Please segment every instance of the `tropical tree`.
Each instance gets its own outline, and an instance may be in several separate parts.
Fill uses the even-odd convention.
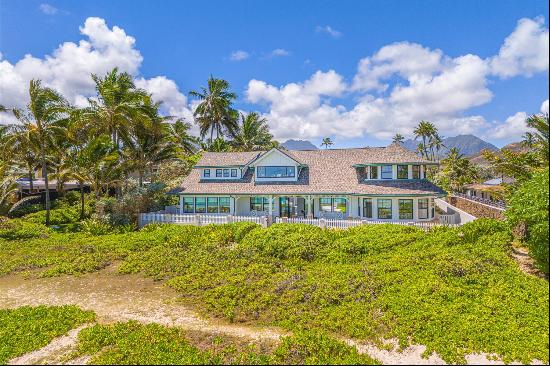
[[[321,145],[321,146],[325,146],[325,147],[327,150],[329,146],[333,145],[333,143],[331,139],[327,137],[328,138],[323,138]]]
[[[0,214],[5,214],[10,207],[12,202],[12,198],[16,193],[18,189],[16,182],[16,175],[8,162],[2,160],[0,163]]]
[[[395,143],[403,143],[404,141],[404,136],[398,133],[396,133],[392,139],[392,142]]]
[[[216,138],[221,138],[224,134],[229,135],[235,133],[238,114],[232,107],[233,102],[238,96],[234,93],[229,91],[230,86],[228,82],[222,79],[216,79],[211,76],[207,81],[208,87],[201,87],[201,91],[190,91],[189,95],[201,101],[198,105],[194,112],[195,121],[199,126],[201,138],[204,138],[210,132],[209,142],[212,143],[214,132],[216,132]]]
[[[431,155],[431,160],[434,161],[438,160],[440,150],[445,147],[447,147],[443,144],[443,140],[442,137],[438,134],[436,129],[436,132],[430,136],[429,141],[429,147]]]
[[[210,142],[201,142],[201,146],[202,150],[213,152],[228,152],[232,151],[232,147],[229,141],[226,141],[223,137],[219,137]]]
[[[37,144],[39,153],[39,161],[43,171],[45,184],[46,218],[46,225],[49,225],[50,219],[50,199],[49,188],[48,165],[47,156],[48,150],[51,146],[55,136],[63,133],[62,121],[66,118],[68,108],[68,104],[62,96],[54,90],[47,87],[43,87],[40,80],[30,80],[29,91],[30,101],[25,111],[17,108],[12,109],[14,116],[20,121],[22,126]]]
[[[430,138],[436,134],[437,130],[434,124],[428,121],[422,120],[419,124],[414,130],[415,139],[422,138],[422,145],[419,144],[419,149],[421,146],[420,152],[422,156],[428,159],[430,157],[428,153],[429,143]]]
[[[245,115],[241,113],[240,118],[240,123],[232,136],[231,144],[236,151],[248,151],[267,150],[276,145],[276,142],[273,141],[273,135],[270,134],[266,118],[261,118],[259,114],[255,112]]]
[[[526,125],[530,128],[534,130],[533,132],[526,132],[524,136],[524,144],[536,150],[538,154],[544,163],[548,166],[549,156],[549,114],[545,114],[541,115],[532,115],[526,119]]]
[[[144,108],[145,101],[150,97],[145,90],[136,88],[132,76],[126,72],[120,73],[116,67],[103,77],[92,74],[92,78],[95,84],[97,97],[93,99],[89,99],[88,118],[92,122],[88,125],[96,129],[98,134],[108,134],[119,151],[120,149],[120,142],[126,135],[129,129],[135,120],[144,119],[148,119],[146,108]]]
[[[190,123],[186,122],[182,119],[178,119],[169,125],[169,135],[173,141],[183,154],[194,154],[197,150],[197,146],[199,145],[198,140],[195,136],[192,136],[189,132],[191,125]]]
[[[446,190],[452,192],[458,192],[463,189],[465,184],[472,183],[478,179],[479,174],[477,168],[462,154],[461,154],[457,148],[451,148],[448,154],[441,162],[443,166],[442,170],[435,176],[435,180]]]

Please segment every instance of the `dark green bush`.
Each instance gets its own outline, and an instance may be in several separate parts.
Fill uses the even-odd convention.
[[[77,209],[71,208],[61,208],[50,210],[50,225],[57,225],[73,223],[79,221],[79,213]],[[37,223],[44,224],[46,219],[46,211],[45,210],[29,214],[23,217],[25,221]]]
[[[235,242],[240,243],[248,233],[255,229],[260,227],[260,226],[254,223],[250,222],[237,222],[239,223],[234,223],[232,224],[233,234],[233,238]]]
[[[547,167],[546,169],[533,175],[532,179],[525,182],[513,193],[509,200],[507,209],[504,213],[513,229],[519,225],[525,225],[527,230],[526,241],[530,254],[535,260],[541,271],[548,275],[549,271],[549,171]]]

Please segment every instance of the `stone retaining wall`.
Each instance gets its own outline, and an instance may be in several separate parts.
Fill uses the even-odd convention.
[[[484,204],[466,199],[454,196],[449,196],[446,200],[452,205],[478,218],[491,218],[501,220],[505,220],[504,214],[504,210]]]

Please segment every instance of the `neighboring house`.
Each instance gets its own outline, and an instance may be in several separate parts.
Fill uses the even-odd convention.
[[[502,201],[502,198],[505,191],[505,185],[510,184],[516,181],[512,178],[494,178],[486,181],[482,183],[469,184],[464,187],[464,194],[468,197],[476,198],[489,201],[497,202]]]
[[[386,147],[373,147],[349,149],[337,149],[302,151],[287,151],[276,149],[260,152],[237,152],[223,153],[205,152],[195,167],[179,188],[170,192],[180,197],[179,212],[190,214],[194,213],[220,215],[261,215],[285,217],[345,218],[352,217],[377,220],[432,221],[435,215],[434,199],[447,195],[442,189],[425,179],[426,166],[434,163],[420,157],[396,143]]]

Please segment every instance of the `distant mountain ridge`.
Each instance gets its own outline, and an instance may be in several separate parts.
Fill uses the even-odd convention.
[[[482,150],[487,149],[492,151],[496,151],[500,150],[496,146],[473,135],[459,135],[457,136],[444,138],[443,143],[446,147],[440,150],[439,155],[441,156],[445,156],[450,148],[456,147],[460,152],[466,156],[473,156],[479,154]],[[419,140],[407,139],[403,144],[408,150],[416,151],[419,141]]]
[[[318,150],[319,148],[307,140],[298,140],[290,139],[280,144],[280,145],[288,150]]]

